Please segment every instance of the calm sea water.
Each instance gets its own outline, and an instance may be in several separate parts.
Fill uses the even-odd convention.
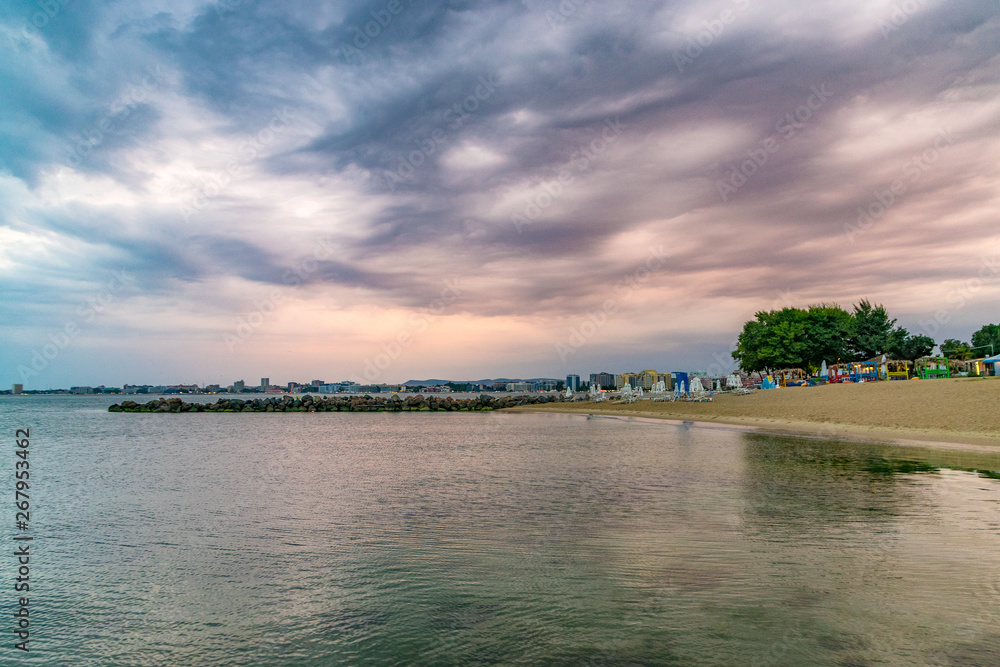
[[[109,414],[105,408],[120,397],[4,397],[0,399],[0,498],[13,498],[14,428],[31,427],[31,654],[13,651],[13,618],[0,622],[0,663],[123,665],[1000,665],[1000,481],[978,471],[1000,471],[1000,455],[770,436],[730,430],[604,418],[539,414]],[[12,502],[1,504],[0,572],[9,583],[14,575]],[[8,583],[0,587],[0,608],[12,611],[16,594]]]

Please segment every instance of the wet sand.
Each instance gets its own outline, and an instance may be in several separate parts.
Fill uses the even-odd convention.
[[[742,396],[725,394],[717,395],[708,403],[642,401],[631,404],[617,404],[610,401],[601,402],[561,403],[508,409],[519,412],[532,411],[627,416],[748,426],[772,432],[809,434],[837,438],[928,443],[953,443],[1000,446],[1000,378],[953,378],[781,388]]]

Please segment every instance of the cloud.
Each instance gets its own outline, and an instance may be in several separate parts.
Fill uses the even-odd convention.
[[[0,24],[12,54],[0,67],[4,109],[0,179],[10,204],[0,215],[1,241],[0,279],[13,291],[4,313],[23,313],[23,326],[45,326],[99,275],[123,268],[136,274],[136,291],[121,300],[168,300],[179,293],[190,312],[231,311],[271,287],[290,291],[300,308],[418,310],[434,298],[444,277],[462,276],[467,287],[452,308],[465,332],[527,317],[542,360],[560,325],[597,307],[655,246],[670,258],[620,314],[622,349],[649,344],[648,322],[669,331],[674,318],[727,309],[732,328],[784,292],[817,301],[845,301],[869,296],[914,321],[933,309],[912,296],[964,276],[994,231],[998,189],[996,172],[1000,25],[997,9],[978,1],[900,3],[684,2],[564,2],[272,4],[220,0],[214,3],[139,2],[126,7],[73,2],[32,30],[32,14],[5,13]],[[970,327],[1000,298],[993,284],[978,292],[949,326]],[[319,246],[328,254],[303,278],[289,281]],[[615,352],[594,341],[594,359],[613,359]],[[861,228],[858,211],[877,210],[883,209]],[[952,138],[943,148],[934,144],[942,131]],[[883,203],[897,180],[905,187]]]

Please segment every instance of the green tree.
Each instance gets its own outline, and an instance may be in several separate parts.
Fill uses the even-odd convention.
[[[898,334],[893,335],[893,327],[896,320],[890,319],[884,306],[871,304],[869,300],[865,299],[855,306],[849,344],[852,353],[856,360],[866,360],[888,352],[893,346],[900,343]]]
[[[972,334],[971,344],[976,356],[994,355],[1000,353],[1000,325],[996,324],[988,324]]]
[[[755,314],[756,319],[746,322],[738,340],[736,349],[732,354],[734,360],[738,361],[742,369],[749,372],[762,371],[769,373],[775,369],[804,366],[807,362],[805,358],[808,347],[806,319],[808,314],[805,310],[793,308],[785,308],[779,311],[760,311]]]
[[[955,339],[946,339],[940,346],[941,352],[943,356],[949,359],[961,360],[965,360],[973,358],[973,352],[969,344]]]
[[[805,314],[806,338],[806,350],[804,354],[804,365],[811,372],[817,372],[824,360],[831,364],[849,356],[848,342],[852,325],[852,315],[838,305],[819,304],[809,307]]]
[[[914,361],[919,358],[930,355],[936,343],[933,338],[923,335],[909,335],[906,329],[900,329],[893,330],[903,332],[903,337],[899,340],[895,341],[892,348],[887,353],[894,359]]]

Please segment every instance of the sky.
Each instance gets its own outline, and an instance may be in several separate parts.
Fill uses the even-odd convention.
[[[77,385],[270,382],[352,379],[388,383],[427,378],[546,377],[646,369],[728,371],[738,331],[759,310],[833,302],[849,309],[864,297],[881,304],[910,332],[966,340],[980,326],[1000,319],[1000,5],[980,0],[759,0],[598,2],[591,0],[301,2],[44,0],[0,3],[0,381],[36,389]]]

